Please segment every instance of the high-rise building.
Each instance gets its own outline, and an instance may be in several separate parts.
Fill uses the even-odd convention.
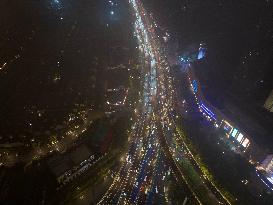
[[[265,107],[268,111],[273,112],[273,90],[272,90],[266,101],[264,105],[264,109]]]

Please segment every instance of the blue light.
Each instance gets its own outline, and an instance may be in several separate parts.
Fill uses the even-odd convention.
[[[179,59],[182,63],[186,63],[190,62],[190,58],[186,57],[179,56]]]
[[[225,131],[229,131],[229,126],[225,125],[224,128]]]
[[[209,109],[201,102],[201,107],[209,116],[215,120],[216,120],[215,114]]]
[[[63,8],[62,1],[58,0],[50,0],[50,4],[52,7],[53,8],[59,10],[61,10]]]
[[[267,177],[267,179],[273,186],[273,173],[272,175]]]
[[[201,48],[200,46],[198,55],[197,59],[199,60],[205,57],[205,53],[206,49],[202,47]]]
[[[215,116],[215,114],[202,103],[201,102],[201,107],[205,109],[206,111],[210,113],[210,115]]]
[[[202,104],[201,103],[201,108],[212,118],[215,120],[216,120],[215,115],[208,109]]]
[[[239,131],[235,128],[234,128],[231,135],[233,137],[235,137],[238,132]]]
[[[194,93],[197,93],[198,91],[198,84],[196,80],[193,80],[192,83]]]

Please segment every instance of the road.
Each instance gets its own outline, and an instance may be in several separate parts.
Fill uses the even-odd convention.
[[[135,116],[130,139],[130,144],[128,152],[122,159],[123,163],[112,184],[107,191],[98,204],[154,204],[159,201],[162,204],[167,204],[170,200],[166,191],[168,175],[171,173],[176,183],[183,185],[183,195],[189,199],[189,204],[202,204],[200,200],[181,170],[174,150],[176,142],[174,136],[178,135],[175,125],[175,91],[173,79],[170,71],[170,67],[164,52],[164,45],[160,37],[156,32],[157,25],[151,16],[145,10],[140,0],[130,0],[134,17],[134,24],[135,34],[139,46],[140,60],[142,63],[142,90],[137,108],[135,110]],[[220,202],[213,196],[216,205]]]

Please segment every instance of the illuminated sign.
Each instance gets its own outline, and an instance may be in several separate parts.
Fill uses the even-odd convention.
[[[267,179],[273,186],[273,174],[271,177],[267,177]]]
[[[239,131],[235,128],[234,128],[231,135],[232,137],[236,137],[236,135],[238,132]]]
[[[196,80],[193,80],[192,83],[194,93],[197,93],[198,91],[198,84]]]
[[[215,120],[216,120],[215,114],[202,103],[201,102],[200,108],[201,106],[202,110],[206,112],[209,116]]]
[[[224,125],[224,130],[228,132],[230,132],[231,127],[227,125]]]
[[[226,121],[224,119],[223,122],[222,126],[224,130],[227,134],[230,134],[233,128],[233,126],[229,125],[231,124]]]
[[[244,135],[241,133],[240,133],[237,138],[237,141],[240,142],[242,141]]]
[[[228,124],[224,122],[223,127],[224,131],[229,134],[233,128],[233,127]]]
[[[247,138],[243,141],[242,145],[245,147],[247,147],[249,144],[249,140]]]
[[[205,53],[206,49],[202,47],[201,48],[200,46],[198,55],[197,59],[199,60],[205,57]]]

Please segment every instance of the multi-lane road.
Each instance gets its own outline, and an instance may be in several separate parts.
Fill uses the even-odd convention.
[[[169,203],[168,192],[168,183],[170,179],[169,175],[172,174],[177,184],[184,185],[185,189],[183,189],[185,198],[190,199],[191,204],[202,204],[194,191],[190,186],[185,177],[180,169],[176,156],[173,151],[175,144],[174,136],[177,134],[174,117],[174,107],[175,91],[173,85],[173,79],[170,72],[170,67],[163,51],[163,45],[160,38],[156,32],[157,24],[145,10],[140,0],[129,0],[134,17],[134,23],[135,35],[137,39],[140,52],[140,59],[142,63],[142,88],[139,103],[135,111],[136,115],[131,134],[129,150],[123,158],[123,162],[112,184],[107,191],[98,204],[154,204],[158,201],[161,205]]]

